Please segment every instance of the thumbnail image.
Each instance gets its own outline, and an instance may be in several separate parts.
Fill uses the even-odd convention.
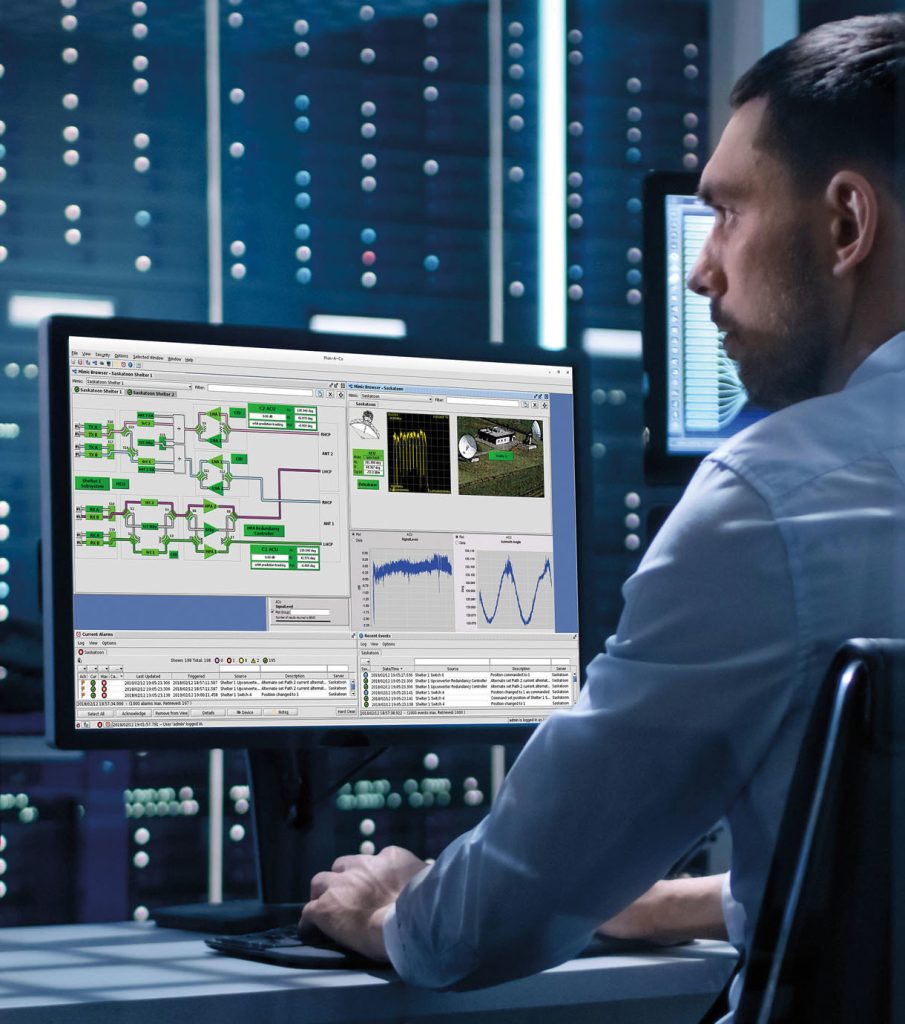
[[[399,493],[440,493],[447,494],[451,492],[450,443],[450,417],[445,415],[388,412],[387,418],[388,491]]]
[[[505,419],[481,417],[459,417],[457,421],[458,443],[458,485],[460,495],[544,497],[544,458],[542,429],[539,421],[527,419]]]

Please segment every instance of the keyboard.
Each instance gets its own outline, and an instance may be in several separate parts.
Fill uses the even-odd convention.
[[[218,952],[241,958],[299,968],[332,969],[391,969],[388,964],[378,962],[342,947],[323,934],[312,940],[303,940],[299,938],[296,924],[294,924],[243,935],[220,935],[204,939],[207,945]]]
[[[218,952],[235,957],[297,968],[318,969],[392,970],[389,964],[372,960],[364,955],[347,950],[324,935],[306,941],[299,938],[296,925],[289,925],[260,932],[242,935],[222,935],[204,939],[207,945]],[[579,956],[628,955],[663,951],[663,946],[641,940],[619,940],[595,935]]]

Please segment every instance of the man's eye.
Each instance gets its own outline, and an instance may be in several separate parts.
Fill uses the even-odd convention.
[[[722,207],[714,207],[717,223],[721,225],[731,224],[735,219],[735,211]]]

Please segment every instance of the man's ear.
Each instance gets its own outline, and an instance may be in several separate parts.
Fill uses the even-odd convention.
[[[866,259],[874,247],[879,216],[879,197],[875,188],[863,175],[855,171],[843,170],[834,175],[825,191],[825,199],[830,211],[834,256],[832,269],[834,276],[841,278]]]

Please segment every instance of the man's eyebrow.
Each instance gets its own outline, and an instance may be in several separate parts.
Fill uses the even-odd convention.
[[[714,183],[703,183],[698,189],[696,194],[698,199],[707,205],[713,206],[720,202],[737,199],[744,195],[745,189],[741,187],[716,182]]]

